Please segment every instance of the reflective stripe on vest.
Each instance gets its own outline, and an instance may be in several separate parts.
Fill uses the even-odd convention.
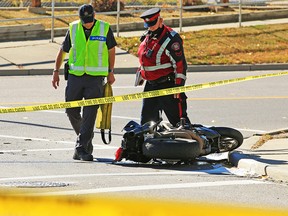
[[[173,65],[170,63],[164,63],[166,64],[161,64],[154,66],[141,66],[141,69],[147,71],[154,71],[160,69],[164,69],[169,68]]]
[[[109,56],[108,49],[106,45],[106,37],[108,33],[109,28],[109,24],[105,22],[98,20],[91,31],[90,37],[86,41],[85,33],[83,29],[81,21],[76,21],[70,24],[70,27],[71,51],[69,54],[69,73],[80,76],[86,73],[93,76],[108,76],[108,68],[109,64],[108,57]]]
[[[152,72],[150,71],[155,71],[159,69],[164,69],[168,68],[173,67],[175,71],[176,65],[175,60],[174,63],[172,59],[171,63],[172,61],[173,63],[174,64],[170,63],[161,64],[161,57],[168,44],[171,40],[171,38],[169,37],[167,37],[164,42],[163,42],[156,55],[156,66],[141,66],[141,69],[147,71]],[[170,32],[171,36],[173,37],[178,33],[174,30]],[[171,56],[170,55],[166,55],[169,56],[171,60]]]
[[[159,50],[158,51],[157,55],[156,56],[156,65],[160,64],[161,62],[161,57],[164,51],[168,44],[171,40],[171,39],[172,38],[168,37],[166,39],[162,44]],[[176,32],[175,32],[174,30],[170,32],[171,36],[173,37],[178,33]]]

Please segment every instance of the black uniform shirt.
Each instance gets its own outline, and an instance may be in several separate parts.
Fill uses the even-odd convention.
[[[108,50],[116,46],[117,44],[116,40],[115,39],[114,35],[110,27],[107,35],[106,42],[106,43]],[[68,53],[71,47],[70,32],[69,28],[65,36],[65,38],[62,44],[62,50],[67,53]],[[83,26],[82,26],[84,30],[86,38],[86,40],[88,39],[91,33],[92,29],[97,21],[96,19],[94,23],[94,24],[91,29],[87,29]]]

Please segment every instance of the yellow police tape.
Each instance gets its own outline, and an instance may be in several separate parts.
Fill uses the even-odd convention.
[[[282,76],[283,75],[288,75],[288,72],[280,72],[278,73],[266,74],[262,75],[250,76],[225,80],[218,81],[192,85],[171,88],[152,91],[131,94],[101,98],[96,98],[92,99],[82,100],[67,102],[63,102],[46,104],[30,106],[26,106],[6,108],[0,108],[0,114],[6,113],[25,112],[37,111],[57,109],[70,108],[103,104],[136,100],[146,98],[156,97],[161,96],[180,93],[185,92],[192,91],[224,85],[240,82],[258,79],[270,77]]]
[[[212,203],[207,203],[185,202],[161,200],[134,199],[109,197],[102,197],[98,196],[92,197],[52,197],[30,196],[14,196],[0,195],[0,216],[60,216],[80,216],[84,215],[99,216],[178,216],[196,216],[194,215],[204,216],[208,215],[212,216],[248,216],[252,215],[259,216],[283,216],[288,215],[287,209],[271,209],[263,207],[259,208],[253,207],[241,206],[231,203],[227,205]]]
[[[6,215],[21,216],[57,216],[70,215],[68,216],[90,215],[113,216],[120,216],[124,215],[131,216],[173,216],[177,215],[186,216],[204,215],[223,216],[233,215],[234,216],[250,215],[273,216],[288,216],[288,209],[259,208],[247,206],[226,205],[213,203],[204,203],[155,200],[131,199],[93,196],[95,197],[68,197],[51,197],[35,196],[15,195],[2,191],[0,194],[0,216],[8,216]],[[276,73],[232,79],[180,87],[140,93],[86,100],[30,106],[10,108],[1,108],[0,113],[24,112],[46,110],[75,107],[126,101],[178,93],[197,90],[256,79],[279,76],[288,75],[288,72]]]

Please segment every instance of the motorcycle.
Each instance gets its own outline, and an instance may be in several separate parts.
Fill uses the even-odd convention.
[[[189,164],[199,157],[214,153],[219,153],[231,151],[239,147],[243,142],[243,135],[238,130],[227,127],[206,127],[200,124],[186,124],[184,117],[176,127],[173,127],[170,123],[164,122],[163,123],[161,118],[158,122],[151,121],[141,125],[134,121],[130,121],[123,129],[124,132],[121,147],[116,151],[114,162],[118,162],[124,159],[142,163],[147,163],[152,160],[152,161],[157,162],[162,161],[168,163]]]

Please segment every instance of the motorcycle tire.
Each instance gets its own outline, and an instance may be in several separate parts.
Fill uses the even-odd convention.
[[[221,135],[220,138],[220,140],[218,146],[220,152],[224,152],[231,151],[239,147],[240,147],[243,142],[243,135],[237,130],[232,128],[224,127],[211,127],[211,129],[217,132]]]
[[[152,139],[147,139],[144,143],[142,147],[142,151],[144,155],[150,158],[167,159],[168,159],[191,160],[197,158],[200,154],[200,144],[194,140],[185,139],[177,138],[173,139],[163,138],[154,138]]]

